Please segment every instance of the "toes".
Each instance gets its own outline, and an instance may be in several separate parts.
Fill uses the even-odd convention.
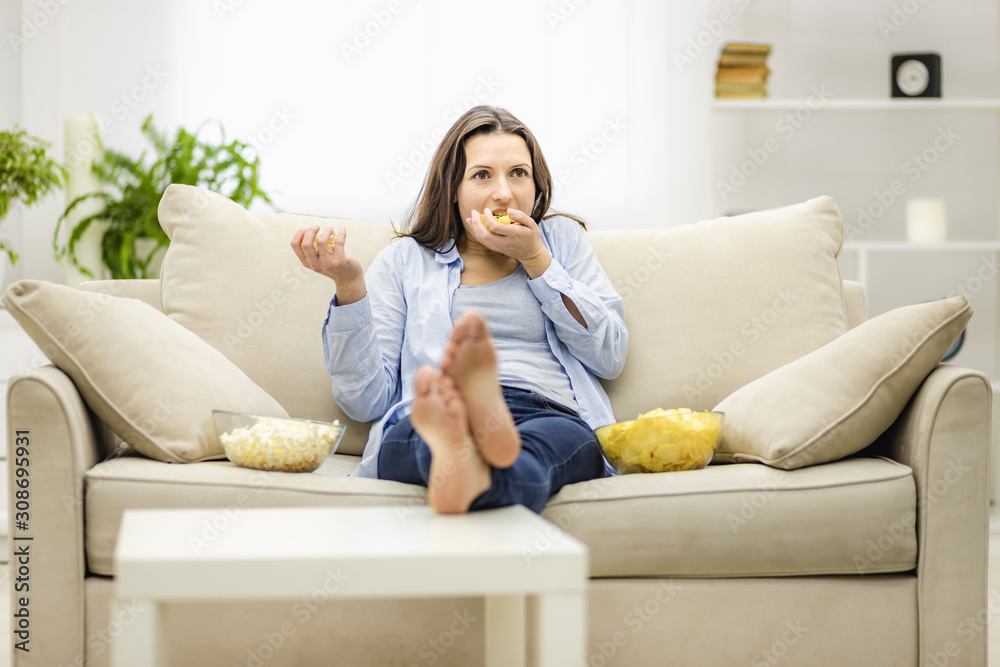
[[[420,367],[417,372],[414,379],[414,388],[416,396],[425,396],[429,394],[439,374],[431,367],[426,365]]]
[[[438,391],[445,404],[447,411],[454,417],[460,417],[464,418],[465,410],[465,404],[456,384],[452,378],[446,375],[442,375],[437,384]]]
[[[466,337],[470,337],[474,339],[483,339],[489,337],[489,329],[485,318],[475,310],[470,310],[463,313],[461,319],[464,320],[463,327]]]
[[[446,359],[449,353],[453,354],[456,347],[463,345],[469,341],[489,339],[490,335],[487,322],[481,314],[474,310],[468,310],[463,312],[455,322],[449,340],[449,344],[445,353]]]
[[[451,346],[458,345],[467,337],[466,328],[466,313],[463,313],[459,318],[455,320],[450,337]]]
[[[459,395],[458,388],[454,381],[454,379],[446,375],[441,375],[441,376],[438,382],[438,387],[440,392],[445,399]]]

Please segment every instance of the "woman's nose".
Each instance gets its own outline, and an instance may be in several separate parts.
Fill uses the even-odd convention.
[[[496,181],[496,185],[492,195],[492,198],[496,201],[502,202],[510,200],[512,196],[511,190],[507,184],[506,179],[501,178]]]

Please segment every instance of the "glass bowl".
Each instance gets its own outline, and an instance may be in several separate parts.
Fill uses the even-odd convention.
[[[641,415],[635,420],[621,422],[596,429],[595,433],[606,456],[620,473],[663,472],[700,469],[708,465],[712,458],[717,445],[724,418],[721,412],[704,411],[698,412],[683,408],[669,410],[657,409]]]
[[[300,419],[271,417],[218,410],[213,410],[213,422],[216,434],[229,460],[239,466],[268,471],[297,472],[311,472],[317,469],[338,446],[346,428],[337,421],[330,423]]]

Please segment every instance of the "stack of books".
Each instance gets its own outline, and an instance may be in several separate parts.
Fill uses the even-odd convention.
[[[770,71],[765,63],[772,47],[768,44],[746,43],[727,43],[723,48],[718,63],[715,92],[717,98],[765,98],[767,94],[767,80]]]

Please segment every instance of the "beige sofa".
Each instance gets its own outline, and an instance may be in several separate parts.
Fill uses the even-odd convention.
[[[553,497],[542,515],[588,544],[590,553],[588,665],[985,665],[990,383],[982,373],[938,363],[971,314],[961,297],[907,308],[867,320],[860,286],[842,281],[837,265],[843,225],[833,200],[822,197],[785,208],[658,230],[608,232],[595,220],[587,236],[624,300],[631,342],[625,371],[606,385],[619,420],[656,407],[720,408],[728,415],[714,465],[700,471],[624,476],[571,485]],[[80,290],[33,281],[15,283],[3,302],[54,363],[12,379],[7,398],[10,456],[12,664],[16,666],[107,665],[113,640],[134,617],[108,615],[114,586],[112,554],[121,513],[127,508],[217,507],[234,516],[247,507],[423,505],[424,489],[393,482],[347,477],[364,445],[368,426],[349,422],[332,401],[319,336],[333,283],[300,268],[287,243],[295,229],[312,223],[348,227],[348,248],[366,264],[392,237],[390,225],[282,214],[251,214],[216,194],[172,185],[160,205],[160,221],[172,239],[159,280],[90,283]],[[318,587],[315,596],[281,603],[179,604],[166,608],[171,665],[477,665],[483,650],[482,601],[475,599],[333,601]],[[348,433],[338,452],[315,474],[264,473],[236,467],[221,457],[208,420],[212,407],[348,422]]]

